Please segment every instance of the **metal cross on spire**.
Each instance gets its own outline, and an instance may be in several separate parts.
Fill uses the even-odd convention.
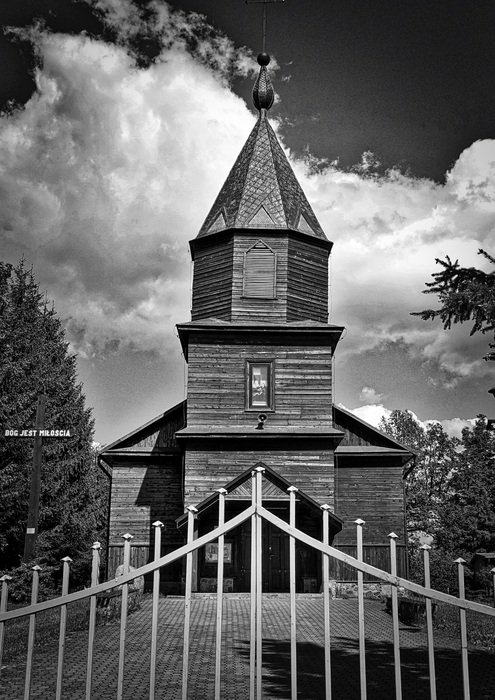
[[[245,4],[262,4],[263,6],[262,36],[262,52],[265,53],[266,49],[266,13],[266,8],[267,4],[282,3],[286,0],[245,0]]]

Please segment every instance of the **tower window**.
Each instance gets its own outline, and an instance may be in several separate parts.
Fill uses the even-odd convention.
[[[264,409],[273,410],[273,362],[261,362],[247,361],[247,388],[246,397],[247,409],[251,409],[255,410]]]
[[[276,286],[276,255],[272,249],[260,240],[245,253],[244,262],[244,282],[243,295],[246,297],[269,298],[275,298]]]

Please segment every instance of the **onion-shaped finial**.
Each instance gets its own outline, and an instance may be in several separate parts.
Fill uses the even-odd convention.
[[[257,61],[260,66],[260,70],[253,89],[253,100],[255,107],[259,110],[263,109],[268,110],[273,105],[274,99],[274,91],[266,67],[270,61],[270,56],[266,53],[260,53],[257,58]]]

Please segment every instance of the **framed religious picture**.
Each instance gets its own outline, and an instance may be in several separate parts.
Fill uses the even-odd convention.
[[[218,563],[218,543],[214,542],[205,545],[205,563],[207,564]],[[232,542],[224,542],[224,563],[231,564],[232,562]]]

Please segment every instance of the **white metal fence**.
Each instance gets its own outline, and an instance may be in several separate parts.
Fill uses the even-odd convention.
[[[218,514],[218,527],[194,540],[195,507],[188,507],[187,543],[170,554],[161,557],[161,522],[154,523],[155,535],[154,561],[130,572],[130,535],[124,535],[124,574],[117,579],[99,583],[100,544],[94,543],[91,588],[68,594],[70,557],[63,559],[62,596],[38,603],[39,567],[33,567],[31,604],[27,607],[8,610],[9,577],[3,576],[0,609],[0,669],[1,673],[5,626],[16,618],[29,617],[24,696],[25,700],[30,699],[37,616],[42,612],[51,609],[60,609],[60,623],[55,700],[63,698],[64,653],[66,644],[67,606],[77,601],[90,599],[85,690],[85,700],[92,698],[92,688],[97,602],[97,595],[121,586],[121,598],[117,688],[116,698],[122,700],[124,685],[129,587],[136,578],[152,574],[151,650],[149,664],[149,699],[156,698],[158,615],[161,569],[185,556],[184,626],[182,660],[182,699],[187,700],[190,677],[190,642],[193,565],[193,553],[213,541],[218,542],[214,699],[221,700],[222,648],[224,596],[224,536],[249,519],[251,523],[250,649],[249,664],[249,700],[261,700],[263,691],[262,562],[262,522],[266,521],[286,533],[289,539],[290,581],[290,698],[294,700],[298,697],[298,664],[296,582],[296,541],[320,551],[322,558],[322,593],[324,616],[324,694],[329,700],[332,696],[332,656],[329,566],[331,558],[343,562],[357,571],[357,598],[360,696],[362,700],[367,698],[364,573],[370,575],[391,586],[395,699],[402,700],[401,652],[399,636],[399,587],[426,600],[426,623],[430,698],[437,699],[432,603],[436,602],[451,605],[459,611],[461,657],[464,700],[470,697],[466,612],[470,610],[495,619],[495,608],[465,599],[464,576],[464,560],[457,559],[459,590],[458,597],[430,589],[429,547],[423,546],[424,568],[424,586],[397,576],[396,534],[389,534],[391,571],[383,571],[363,561],[363,520],[357,520],[357,558],[329,546],[329,506],[322,505],[322,542],[296,529],[296,487],[289,487],[289,524],[263,507],[263,467],[252,471],[252,498],[250,506],[225,523],[226,489],[219,489]],[[0,674],[0,696],[2,683]]]

